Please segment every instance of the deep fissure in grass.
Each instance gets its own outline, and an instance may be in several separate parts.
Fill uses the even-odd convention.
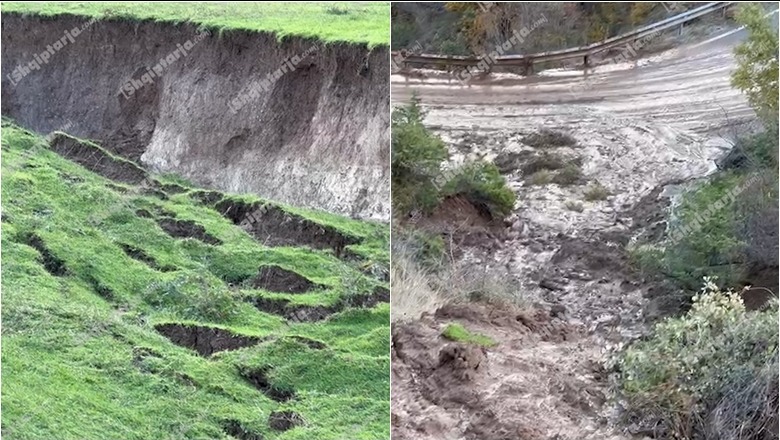
[[[294,390],[282,387],[272,384],[268,377],[268,375],[271,367],[251,368],[244,367],[239,369],[239,372],[242,377],[269,398],[278,402],[286,402],[296,397]]]
[[[252,336],[238,335],[222,328],[193,325],[188,325],[173,323],[159,324],[155,326],[156,330],[175,344],[194,350],[204,357],[208,357],[215,353],[228,350],[235,350],[259,344],[264,339]]]
[[[358,238],[348,236],[330,226],[319,224],[295,214],[286,211],[279,207],[258,202],[248,203],[240,200],[224,199],[215,205],[215,209],[235,224],[243,227],[258,241],[268,246],[306,246],[315,249],[330,249],[338,256],[343,256],[346,246],[359,243]]]
[[[346,311],[324,322],[286,325],[277,317],[260,312],[243,301],[228,280],[256,275],[258,266],[278,264],[326,287],[322,304],[333,304],[341,295],[366,293],[376,281],[361,284],[360,290],[344,289],[340,284],[342,275],[362,276],[352,264],[335,258],[331,253],[303,248],[268,248],[247,236],[212,210],[190,202],[190,196],[173,187],[168,198],[143,193],[143,187],[113,183],[47,150],[42,138],[3,122],[3,196],[15,203],[4,207],[3,364],[10,377],[4,388],[4,399],[16,403],[3,414],[4,428],[15,429],[32,409],[47,405],[51,410],[37,418],[28,431],[51,439],[51,427],[62,423],[85,439],[128,436],[164,438],[181,424],[199,438],[218,438],[224,434],[222,420],[238,420],[246,431],[272,440],[280,433],[269,427],[269,414],[278,409],[274,401],[264,399],[234,370],[237,363],[255,369],[272,362],[277,391],[306,390],[298,399],[288,401],[285,408],[312,422],[293,427],[294,437],[334,439],[349,437],[357,428],[362,436],[387,438],[389,431],[381,415],[390,411],[385,392],[389,359],[383,343],[389,321],[387,305],[373,310]],[[206,358],[178,347],[155,331],[155,325],[173,324],[219,328],[268,342]],[[359,253],[384,262],[383,230],[375,225],[292,209],[296,213],[361,238]],[[195,240],[175,240],[148,220],[162,217],[194,221],[224,244],[214,247]],[[34,232],[72,276],[53,277],[44,267],[42,254],[18,238]],[[177,285],[177,279],[196,279],[170,292],[163,288],[152,293],[169,295],[151,302],[145,297],[150,285]],[[233,312],[224,316],[211,308],[214,290],[234,293],[216,298],[229,300]],[[125,418],[149,420],[142,434]],[[339,383],[341,373],[358,378],[364,375],[372,379]],[[112,299],[108,303],[97,295],[103,288],[110,290]],[[155,270],[154,265],[174,268],[171,273]],[[88,413],[90,407],[100,407],[102,416]],[[316,304],[319,291],[306,301]],[[134,215],[140,209],[146,219]],[[211,346],[202,353],[217,352]],[[210,408],[205,419],[201,409]]]
[[[134,259],[142,262],[155,270],[163,272],[169,272],[177,270],[175,267],[166,265],[167,266],[160,266],[154,258],[147,254],[144,250],[128,244],[120,243],[119,245],[125,254]]]
[[[358,294],[343,296],[334,304],[328,306],[324,305],[318,305],[292,304],[288,298],[271,298],[263,296],[248,298],[247,300],[260,310],[264,312],[281,316],[290,321],[297,322],[314,322],[323,320],[334,314],[349,308],[371,308],[380,303],[388,303],[390,299],[390,291],[386,288],[378,286],[369,294]]]
[[[40,254],[41,258],[41,262],[46,270],[54,276],[63,276],[67,275],[68,271],[63,260],[56,257],[45,245],[42,239],[38,236],[32,233],[23,235],[21,238],[20,242],[28,245],[36,249]]]
[[[178,238],[194,238],[212,245],[219,245],[223,244],[223,241],[206,232],[204,227],[190,220],[177,220],[169,218],[158,218],[157,221],[158,225],[167,233],[173,237]]]
[[[257,275],[250,281],[251,287],[263,289],[273,292],[292,293],[304,293],[326,287],[315,283],[297,273],[275,265],[260,266]]]

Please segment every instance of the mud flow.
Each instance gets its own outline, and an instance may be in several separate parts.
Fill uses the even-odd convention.
[[[689,50],[685,47],[635,62],[595,69],[589,77],[576,70],[541,72],[532,78],[502,73],[468,87],[444,81],[425,68],[412,77],[391,76],[393,105],[405,105],[415,93],[426,111],[425,125],[444,141],[449,151],[448,169],[481,159],[495,164],[517,197],[513,212],[500,224],[490,224],[481,207],[455,197],[448,200],[429,218],[418,219],[414,226],[441,234],[458,266],[497,274],[513,288],[507,304],[476,301],[440,306],[453,298],[445,297],[410,320],[394,324],[392,334],[392,430],[394,439],[443,439],[616,440],[641,439],[644,434],[617,424],[620,410],[611,401],[607,374],[603,367],[606,351],[644,336],[653,320],[684,310],[682,291],[661,279],[637,272],[626,250],[629,242],[654,243],[667,232],[669,208],[679,201],[673,189],[716,171],[716,160],[733,147],[728,133],[750,128],[756,117],[743,96],[731,87],[728,70],[734,67],[731,44],[712,43]],[[441,333],[454,322],[497,343],[487,348],[445,339]]]

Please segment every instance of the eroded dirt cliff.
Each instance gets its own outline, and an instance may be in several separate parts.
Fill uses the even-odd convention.
[[[370,48],[364,45],[326,43],[309,39],[293,38],[277,39],[275,35],[240,31],[214,31],[205,36],[195,25],[115,20],[98,21],[87,26],[88,19],[64,15],[54,19],[14,14],[2,14],[2,114],[42,134],[61,129],[79,137],[94,139],[109,149],[159,172],[173,172],[202,185],[225,191],[251,193],[293,205],[317,208],[360,218],[389,219],[389,57],[386,47]],[[85,28],[37,69],[21,77],[11,75],[18,66],[26,66],[73,28]],[[257,96],[251,97],[252,84],[270,77],[270,82],[256,86]],[[172,60],[158,73],[155,69],[161,59]],[[288,66],[281,76],[273,74],[284,65]],[[243,96],[247,97],[245,105],[234,105]]]

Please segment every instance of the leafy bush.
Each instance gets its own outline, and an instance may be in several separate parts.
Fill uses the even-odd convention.
[[[441,164],[447,159],[448,155],[444,142],[437,136],[429,132],[423,124],[424,114],[417,97],[413,96],[410,105],[393,110],[392,118],[392,199],[394,214],[403,216],[416,209],[428,212],[434,208],[441,199],[434,180],[441,174]]]
[[[149,285],[143,296],[145,302],[154,307],[165,308],[186,318],[202,318],[207,320],[224,321],[236,314],[235,296],[219,281],[200,275],[189,274],[170,280],[155,282]]]
[[[486,207],[494,219],[501,219],[508,215],[514,209],[515,193],[506,185],[506,181],[493,163],[485,162],[475,162],[464,166],[446,183],[442,190],[443,196],[463,195],[475,205]]]
[[[711,279],[705,279],[705,284],[700,293],[693,298],[693,306],[685,316],[667,319],[656,325],[650,337],[630,346],[615,358],[619,373],[618,381],[619,389],[627,403],[627,416],[644,425],[664,427],[668,438],[691,438],[695,435],[708,439],[753,439],[777,414],[778,302],[772,299],[766,311],[747,311],[739,294],[729,291],[721,292]],[[756,405],[756,399],[761,399],[759,407],[770,406],[769,411],[762,410],[752,414],[739,414],[748,404]],[[735,431],[734,424],[741,424],[740,434],[735,437],[724,434]],[[751,402],[724,402],[739,396]],[[766,391],[766,385],[771,389],[763,395],[755,389]]]
[[[675,211],[676,217],[672,219],[670,233],[672,240],[665,252],[664,261],[668,274],[686,288],[694,291],[700,279],[705,276],[716,276],[722,284],[728,286],[734,284],[741,277],[744,249],[744,243],[738,238],[737,233],[733,193],[744,185],[746,177],[734,174],[719,174],[683,196],[680,204]]]
[[[769,18],[765,17],[762,8],[753,2],[741,5],[737,20],[744,25],[748,32],[748,38],[734,50],[738,67],[732,76],[732,84],[746,94],[750,104],[763,119],[771,125],[776,125],[778,118],[778,35],[776,30],[772,28]]]

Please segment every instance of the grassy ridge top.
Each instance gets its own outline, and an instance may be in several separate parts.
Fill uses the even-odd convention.
[[[389,439],[389,306],[385,303],[369,309],[347,309],[317,322],[294,322],[260,310],[247,300],[257,297],[285,297],[291,301],[312,306],[331,304],[335,298],[361,293],[387,284],[363,274],[357,265],[337,258],[332,252],[301,247],[267,247],[208,206],[197,202],[189,191],[161,197],[139,187],[108,180],[52,152],[44,138],[4,121],[2,132],[2,197],[3,325],[2,368],[3,434],[16,439],[234,439],[236,427],[267,439]],[[259,344],[206,357],[176,344],[158,332],[156,326],[173,323],[223,329],[233,334],[262,339]],[[308,294],[275,294],[239,281],[255,275],[261,265],[279,265],[323,286]],[[386,247],[386,226],[324,216],[316,222],[331,222],[361,239],[372,255]],[[223,243],[214,246],[193,238],[173,238],[156,224],[161,215],[186,222],[195,222]],[[266,370],[271,386],[295,391],[295,398],[281,403],[272,399],[241,376],[246,371]],[[272,428],[269,418],[274,411],[295,411],[303,424],[284,432]],[[125,250],[128,246],[142,252],[154,265],[132,257]],[[139,215],[139,211],[153,212],[154,218]]]
[[[190,22],[212,28],[273,32],[279,36],[295,36],[317,38],[327,42],[341,42],[366,43],[372,46],[389,45],[390,25],[390,2],[315,2],[299,3],[277,2],[200,2],[196,3],[170,2],[2,2],[2,11],[51,16],[67,14],[89,17],[122,18],[171,22]]]

